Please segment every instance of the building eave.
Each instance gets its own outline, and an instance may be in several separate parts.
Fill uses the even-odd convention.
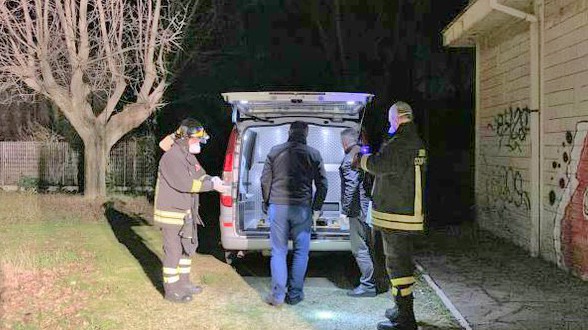
[[[524,0],[511,0],[500,3],[496,0],[477,0],[464,9],[442,32],[443,40],[443,45],[447,47],[474,47],[478,38],[516,19],[522,19],[531,22],[536,21],[535,16],[527,12],[532,4],[532,1]]]

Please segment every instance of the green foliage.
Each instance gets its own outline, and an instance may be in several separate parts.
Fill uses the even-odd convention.
[[[41,181],[40,179],[36,177],[26,176],[21,176],[19,179],[18,183],[18,187],[22,190],[35,192],[39,189],[41,185]]]

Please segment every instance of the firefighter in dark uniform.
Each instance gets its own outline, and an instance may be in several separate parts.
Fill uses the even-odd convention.
[[[391,282],[392,292],[396,304],[394,308],[386,310],[385,315],[389,320],[378,323],[378,329],[417,329],[413,306],[414,265],[412,260],[413,252],[413,240],[422,235],[424,222],[424,189],[425,167],[427,154],[424,144],[418,134],[416,126],[412,121],[413,113],[410,105],[404,102],[397,102],[388,111],[391,138],[383,143],[378,153],[362,155],[359,161],[359,167],[375,176],[372,198],[371,220],[374,227],[381,231],[387,270]]]
[[[195,253],[198,245],[197,234],[197,225],[203,224],[198,212],[199,201],[198,193],[214,190],[225,192],[230,191],[230,186],[224,185],[220,178],[208,176],[194,155],[200,153],[201,145],[207,142],[209,137],[204,128],[199,122],[193,119],[184,119],[177,131],[163,140],[159,145],[166,151],[160,161],[155,195],[154,216],[154,221],[161,229],[163,236],[163,276],[165,299],[174,302],[188,302],[192,300],[192,295],[202,292],[202,288],[190,282],[191,258]]]

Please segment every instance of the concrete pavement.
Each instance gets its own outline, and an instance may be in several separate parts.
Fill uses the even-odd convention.
[[[433,230],[429,233],[426,243],[419,244],[417,260],[464,317],[473,329],[554,329],[577,330],[588,329],[588,283],[570,275],[544,260],[530,257],[528,253],[515,245],[479,230],[470,224],[465,226]]]

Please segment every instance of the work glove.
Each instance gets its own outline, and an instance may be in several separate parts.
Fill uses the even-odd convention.
[[[312,216],[312,224],[313,222],[312,228],[313,226],[313,231],[316,231],[317,222],[320,217],[322,213],[320,210],[314,210]]]
[[[224,184],[223,180],[219,177],[215,176],[211,178],[211,180],[213,184],[213,189],[222,194],[223,194],[227,195],[231,193],[231,186],[229,185]]]
[[[318,210],[314,210],[312,215],[313,221],[317,221],[320,217],[322,215],[322,211]]]

